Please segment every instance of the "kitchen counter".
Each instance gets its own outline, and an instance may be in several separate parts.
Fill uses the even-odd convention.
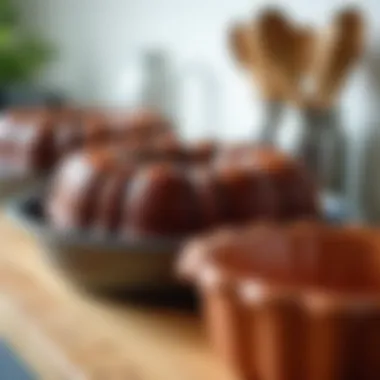
[[[26,362],[39,379],[49,379],[152,380],[235,380],[211,350],[205,337],[200,318],[194,314],[178,310],[161,310],[150,307],[134,306],[119,302],[93,297],[78,291],[60,277],[56,270],[42,260],[40,253],[40,248],[32,236],[12,223],[4,216],[0,216],[0,327],[2,336],[10,347]]]

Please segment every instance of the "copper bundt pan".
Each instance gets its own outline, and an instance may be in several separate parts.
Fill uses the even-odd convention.
[[[171,288],[176,281],[173,271],[173,267],[181,242],[177,240],[166,239],[122,240],[115,237],[104,238],[82,232],[66,234],[55,230],[45,220],[42,203],[43,195],[39,187],[13,199],[8,206],[9,216],[25,229],[36,237],[42,247],[42,251],[48,261],[68,279],[76,284],[89,290],[100,291],[106,291],[131,290],[151,287],[164,289]]]
[[[205,314],[208,328],[213,345],[222,358],[231,365],[242,380],[380,380],[380,236],[378,232],[363,229],[322,227],[311,224],[305,224],[285,233],[272,228],[260,227],[256,232],[251,229],[249,238],[230,232],[199,240],[188,247],[181,258],[179,267],[180,273],[197,284],[203,297]]]

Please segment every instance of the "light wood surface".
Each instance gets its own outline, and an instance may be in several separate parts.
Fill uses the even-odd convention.
[[[42,379],[52,380],[56,379],[139,380],[236,380],[214,354],[209,346],[199,317],[183,312],[138,307],[94,298],[79,292],[63,280],[53,268],[40,257],[40,249],[33,237],[15,225],[4,216],[0,216],[0,332],[6,340]]]

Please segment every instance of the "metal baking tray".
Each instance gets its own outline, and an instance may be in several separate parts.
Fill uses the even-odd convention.
[[[43,181],[44,176],[30,173],[25,173],[9,169],[1,168],[0,171],[0,203],[26,190],[27,189],[37,185],[39,182]]]
[[[58,232],[49,225],[44,214],[43,205],[44,194],[42,187],[36,187],[26,193],[16,197],[9,202],[7,208],[8,215],[17,223],[36,237],[40,244],[44,256],[50,262],[65,276],[71,281],[89,290],[102,291],[136,290],[144,288],[167,289],[180,286],[177,282],[173,273],[173,267],[176,256],[183,242],[178,239],[166,239],[162,238],[150,239],[132,239],[126,240],[115,236],[103,237],[84,232],[66,233]]]

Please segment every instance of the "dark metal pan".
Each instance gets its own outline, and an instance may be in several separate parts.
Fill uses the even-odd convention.
[[[0,168],[0,201],[4,201],[11,197],[16,195],[37,184],[43,180],[43,176],[38,175],[29,173],[28,174],[15,171],[10,169]]]
[[[49,225],[43,210],[43,190],[36,188],[23,195],[17,197],[10,201],[8,207],[8,214],[20,225],[32,233],[40,242],[44,256],[51,262],[66,276],[75,283],[88,289],[104,291],[131,290],[142,288],[167,288],[177,286],[173,273],[173,266],[177,252],[182,243],[180,240],[159,238],[155,239],[122,239],[116,236],[102,237],[85,232],[67,233],[58,232]]]

